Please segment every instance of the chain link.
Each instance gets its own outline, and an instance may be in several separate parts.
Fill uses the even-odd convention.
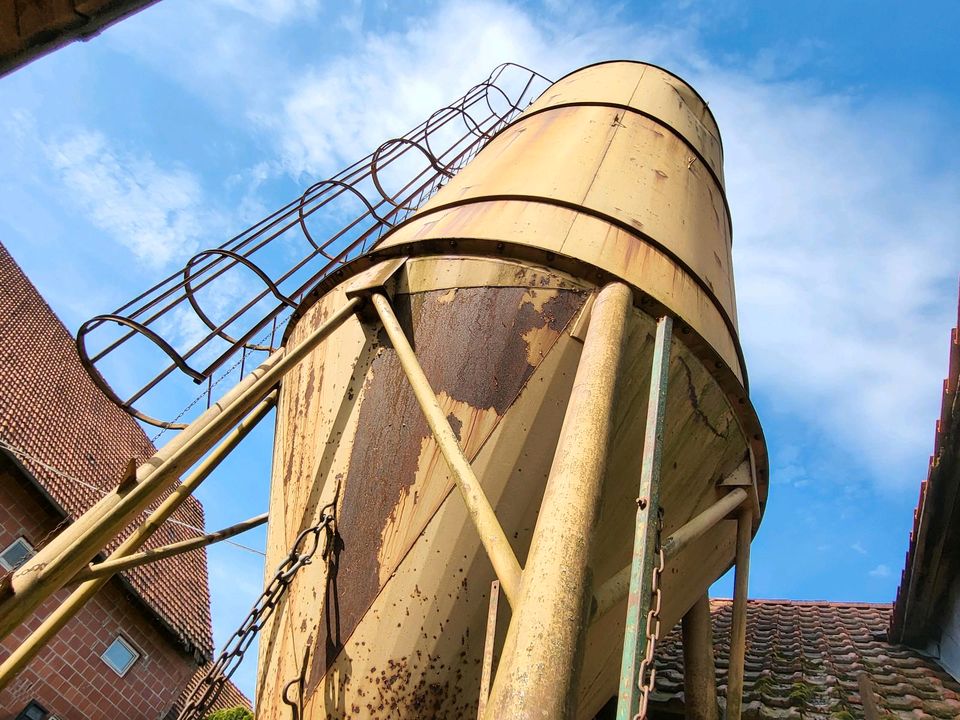
[[[242,661],[245,653],[283,598],[296,573],[303,567],[310,564],[321,544],[320,535],[324,535],[321,557],[327,559],[336,532],[334,515],[327,511],[330,506],[321,513],[320,523],[300,533],[286,557],[244,621],[231,637],[218,657],[204,676],[194,687],[177,720],[202,720],[206,712],[219,696],[224,686]]]
[[[663,524],[663,507],[658,508],[656,524],[655,546],[654,550],[656,559],[652,569],[651,590],[651,604],[646,618],[645,641],[645,653],[639,667],[638,676],[638,686],[641,692],[638,713],[634,716],[634,720],[646,720],[650,694],[655,689],[656,671],[654,656],[657,642],[660,638],[661,629],[660,614],[662,601],[661,580],[665,564],[665,557],[661,544]]]

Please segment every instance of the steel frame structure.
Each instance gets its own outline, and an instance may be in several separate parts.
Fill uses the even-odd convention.
[[[550,81],[539,73],[514,63],[505,63],[458,99],[436,111],[405,135],[384,142],[372,153],[329,178],[313,183],[298,197],[218,247],[204,250],[191,257],[182,268],[114,311],[91,318],[80,327],[76,341],[80,358],[101,390],[124,410],[143,422],[165,429],[183,429],[187,424],[174,419],[160,419],[139,407],[149,393],[179,374],[198,384],[206,383],[206,406],[212,404],[217,373],[239,363],[241,377],[250,354],[274,352],[286,321],[296,317],[296,308],[307,292],[347,262],[373,249],[385,232],[403,220],[476,155]],[[166,366],[152,374],[139,363],[137,389],[122,399],[106,381],[108,363],[139,337],[151,342],[167,359]],[[201,290],[248,270],[261,286],[246,299],[238,299],[221,319],[202,301]],[[311,232],[310,223],[333,209],[337,200],[359,201],[362,211],[319,240]],[[391,193],[382,174],[393,165],[408,161],[418,155],[425,164],[401,187]],[[265,268],[271,253],[297,238],[307,241],[304,255],[283,259],[271,272]],[[173,325],[188,323],[191,316],[203,330],[203,336],[180,343],[165,336]],[[442,130],[454,136],[446,145],[436,148]],[[119,326],[119,336],[110,330]]]

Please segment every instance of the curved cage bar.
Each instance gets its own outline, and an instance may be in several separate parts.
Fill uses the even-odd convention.
[[[219,246],[198,252],[180,269],[112,313],[95,316],[80,327],[77,337],[78,352],[93,380],[126,411],[141,421],[163,428],[185,428],[178,419],[204,398],[208,407],[218,383],[239,366],[241,374],[252,354],[273,352],[292,311],[310,288],[344,264],[376,247],[382,235],[422,205],[551,82],[547,78],[524,66],[508,63],[495,68],[489,77],[400,137],[385,141],[374,152],[334,175],[310,185],[302,195]],[[188,396],[169,392],[169,385],[182,378],[207,387],[172,421],[155,417],[183,406]],[[145,409],[159,396],[166,404],[159,413]],[[402,178],[391,188],[386,175]]]

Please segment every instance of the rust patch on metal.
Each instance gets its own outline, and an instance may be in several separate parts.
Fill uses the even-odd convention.
[[[452,430],[458,441],[462,440],[461,439],[461,431],[463,426],[462,422],[455,414],[451,413],[447,415],[447,420],[450,425]]]
[[[368,374],[338,520],[341,543],[335,574],[334,597],[328,596],[317,639],[318,647],[327,649],[316,653],[308,686],[312,694],[381,589],[378,559],[383,532],[396,507],[415,481],[424,440],[430,437],[429,429],[390,343],[382,333],[383,345]],[[493,408],[500,417],[506,412],[536,368],[528,362],[528,346],[523,336],[536,328],[548,328],[560,334],[584,303],[586,292],[560,290],[537,311],[528,287],[482,288],[459,288],[452,300],[446,290],[399,296],[394,300],[395,311],[435,392],[480,409]],[[429,706],[433,688],[429,688],[419,701]],[[439,688],[438,695],[446,695],[452,688]]]

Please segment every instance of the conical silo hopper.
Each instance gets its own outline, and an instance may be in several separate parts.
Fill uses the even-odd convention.
[[[730,216],[725,199],[719,131],[703,99],[683,81],[662,69],[636,62],[610,62],[584,68],[556,82],[422,208],[393,230],[375,250],[327,280],[299,307],[284,342],[292,349],[349,305],[358,308],[282,382],[278,411],[268,545],[268,567],[278,565],[305,530],[333,517],[325,556],[301,570],[261,638],[257,712],[259,719],[300,718],[474,718],[483,699],[485,717],[591,717],[617,692],[630,647],[646,636],[644,623],[658,544],[666,551],[659,619],[665,634],[733,563],[739,526],[747,542],[759,522],[766,493],[766,451],[749,396],[736,323]],[[502,592],[499,609],[490,601],[496,579]],[[489,699],[480,682],[492,676]]]

